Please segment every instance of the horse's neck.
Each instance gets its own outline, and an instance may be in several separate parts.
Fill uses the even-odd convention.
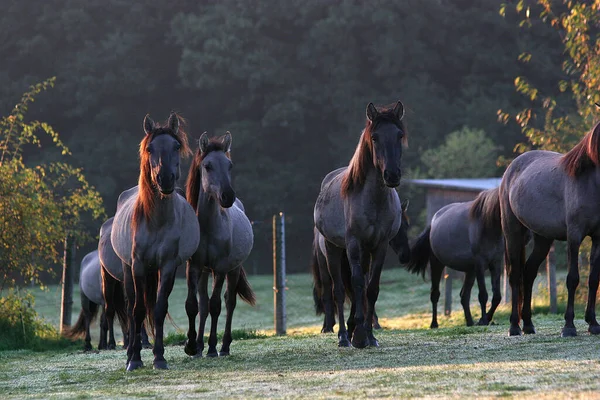
[[[154,207],[152,211],[151,219],[154,225],[159,227],[164,225],[170,221],[172,221],[175,213],[175,198],[177,195],[175,192],[167,196],[163,196],[158,193],[154,193]]]
[[[211,231],[219,228],[223,221],[224,214],[218,201],[215,197],[204,191],[201,186],[198,198],[197,210],[197,214],[199,218],[200,226],[203,231]]]
[[[378,203],[388,198],[390,189],[386,186],[380,173],[378,169],[371,165],[368,171],[367,170],[365,181],[363,186],[361,190],[362,194],[360,195],[372,198],[374,203]]]

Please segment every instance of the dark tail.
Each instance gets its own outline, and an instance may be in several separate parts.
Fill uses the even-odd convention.
[[[155,308],[157,299],[158,277],[158,271],[156,272],[152,272],[146,275],[146,279],[145,296],[144,300],[146,309],[146,330],[149,336],[154,337],[154,330],[155,326],[154,313]]]
[[[416,274],[421,273],[424,278],[431,253],[430,238],[431,226],[429,225],[418,237],[415,242],[411,247],[410,251],[411,257],[410,262],[406,265],[406,269],[410,272]]]
[[[522,310],[524,302],[524,270],[519,275],[519,280],[518,285],[519,285],[518,308],[518,317],[520,321],[522,318]],[[509,262],[508,250],[505,244],[504,259],[505,257],[504,263],[507,270],[507,277],[510,281],[512,270],[512,266]],[[521,260],[521,265],[525,265],[526,260],[525,247],[523,247],[520,254]],[[514,296],[514,292],[510,295]],[[512,292],[512,284],[511,287]]]
[[[123,284],[119,282],[116,286],[114,292],[112,300],[114,305],[115,313],[119,321],[119,323],[123,332],[128,332],[128,327],[127,308]]]
[[[315,237],[313,241],[312,253],[311,258],[311,270],[313,278],[313,296],[314,304],[316,315],[320,315],[324,313],[324,308],[322,298],[323,287],[320,275],[320,267],[318,253],[319,250],[315,231]]]
[[[499,235],[502,233],[500,208],[499,188],[494,188],[480,193],[474,201],[469,211],[469,217],[472,219],[479,219],[482,223],[484,232],[493,233]]]
[[[249,304],[253,306],[256,304],[256,299],[255,294],[247,278],[246,272],[242,266],[240,266],[240,273],[236,289],[237,293],[242,300]]]
[[[77,322],[73,325],[67,328],[63,332],[63,336],[69,339],[75,339],[85,337],[87,332],[86,327],[86,320],[85,313],[86,307],[91,315],[90,325],[94,321],[98,313],[99,305],[93,302],[81,291],[81,297],[82,309],[79,315]]]

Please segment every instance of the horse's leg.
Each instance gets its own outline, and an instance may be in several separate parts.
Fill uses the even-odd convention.
[[[105,304],[103,313],[104,317],[102,320],[105,325],[105,329],[103,329],[103,337],[106,341],[106,332],[108,332],[108,343],[104,342],[107,350],[114,350],[116,347],[116,343],[114,335],[114,326],[115,306],[114,301],[115,291],[120,289],[118,286],[119,282],[114,279],[110,274],[105,271],[104,267],[101,268],[102,284],[102,291]]]
[[[430,329],[434,329],[438,328],[437,313],[437,304],[439,300],[440,294],[439,286],[444,268],[444,266],[432,253],[430,256],[431,280],[430,300],[432,305],[432,321],[430,325]]]
[[[477,256],[475,266],[475,273],[477,281],[478,287],[478,299],[480,304],[481,312],[481,317],[477,324],[477,325],[484,326],[489,324],[486,311],[488,298],[489,298],[485,282],[485,271],[488,264],[481,256]]]
[[[90,327],[93,316],[91,309],[92,305],[90,300],[86,296],[82,294],[81,299],[82,297],[82,308],[84,312],[84,318],[85,328],[86,332],[85,337],[84,351],[91,351],[92,349],[91,340]]]
[[[335,318],[333,299],[333,283],[327,267],[326,261],[324,257],[319,257],[319,271],[321,279],[322,289],[322,299],[324,310],[324,323],[321,332],[324,333],[334,332]]]
[[[531,307],[533,287],[534,282],[538,272],[539,267],[546,258],[553,242],[554,241],[535,234],[533,235],[534,247],[525,264],[523,280],[523,301],[521,314],[523,321],[523,332],[526,334],[535,334],[535,328],[532,319],[532,311]]]
[[[197,294],[198,290],[198,283],[200,268],[193,265],[191,261],[188,261],[186,269],[186,278],[188,290],[187,298],[185,304],[185,308],[188,319],[188,326],[187,339],[184,347],[184,351],[187,355],[194,356],[198,353],[197,338],[197,334],[195,326],[196,317],[199,309]]]
[[[363,348],[368,346],[369,342],[365,325],[364,295],[365,287],[365,275],[363,272],[363,265],[367,266],[371,255],[367,250],[363,248],[358,239],[351,237],[346,238],[348,260],[351,268],[352,275],[352,287],[354,294],[354,302],[356,306],[355,322],[356,326],[352,336],[352,345],[357,348]],[[372,320],[369,320],[370,327]]]
[[[131,268],[128,264],[123,263],[124,280],[124,284],[126,296],[128,327],[127,344],[126,342],[127,354],[127,359],[126,366],[128,366],[133,356],[133,345],[135,333],[135,323],[133,311],[135,300],[135,288]]]
[[[488,325],[492,322],[493,316],[497,308],[500,303],[502,298],[500,286],[500,278],[502,271],[502,262],[499,260],[494,260],[490,265],[491,284],[492,288],[493,295],[492,299],[491,306],[487,314]]]
[[[348,332],[346,329],[346,324],[344,318],[344,312],[345,290],[342,277],[341,264],[343,249],[337,247],[329,242],[326,242],[326,256],[329,272],[333,279],[333,288],[338,317],[339,326],[338,327],[338,347],[350,347],[350,342],[348,338]]]
[[[227,289],[225,293],[226,312],[227,310],[225,330],[222,341],[222,346],[218,356],[228,356],[230,353],[230,345],[232,341],[232,336],[231,332],[232,328],[232,320],[237,301],[237,287],[240,275],[241,267],[228,272],[227,275]]]
[[[218,353],[216,348],[217,342],[217,336],[218,320],[221,310],[221,294],[223,285],[225,278],[225,274],[221,273],[214,273],[213,278],[213,288],[209,303],[210,308],[211,322],[210,337],[209,335],[207,357],[217,357]]]
[[[149,338],[146,329],[146,323],[145,321],[142,325],[141,330],[141,334],[142,348],[147,349],[152,349],[153,347],[149,340]]]
[[[377,313],[374,310],[373,312],[373,329],[380,330],[381,328],[381,326],[378,319]]]
[[[98,346],[98,350],[107,350],[108,346],[107,343],[107,334],[109,330],[106,313],[104,306],[102,309],[100,319],[100,337]]]
[[[167,363],[164,357],[164,345],[163,341],[164,337],[164,323],[168,310],[168,299],[172,291],[174,285],[177,266],[172,263],[164,265],[160,270],[158,277],[157,301],[154,309],[155,331],[155,339],[153,349],[154,359],[153,363],[154,369],[168,369]],[[141,340],[141,330],[140,332],[140,342]]]
[[[370,277],[367,288],[367,308],[364,323],[368,340],[370,346],[378,347],[379,343],[373,334],[373,322],[375,314],[375,305],[378,298],[381,275],[388,245],[386,241],[383,245],[381,245],[373,252],[370,273]]]
[[[574,304],[575,292],[580,279],[578,267],[578,259],[579,249],[583,236],[576,232],[568,231],[567,236],[568,266],[567,284],[568,294],[568,302],[564,317],[565,319],[565,325],[562,330],[561,337],[570,337],[578,335],[574,324]]]
[[[516,217],[510,208],[507,196],[501,193],[501,214],[502,228],[505,239],[505,251],[507,262],[509,281],[511,288],[511,302],[512,310],[510,318],[509,336],[517,336],[523,334],[519,325],[521,314],[520,306],[522,301],[521,289],[525,259],[525,236],[526,229]]]
[[[475,277],[476,273],[474,270],[466,271],[462,288],[460,293],[461,303],[464,313],[467,326],[473,326],[474,322],[470,310],[470,299],[471,291],[475,281]]]
[[[590,272],[588,282],[589,289],[585,315],[585,320],[588,324],[588,331],[592,334],[600,334],[600,325],[597,323],[595,310],[597,291],[599,283],[600,267],[600,244],[599,242],[600,238],[592,238],[592,250],[590,256]]]
[[[145,298],[146,277],[144,273],[144,267],[140,260],[134,259],[130,273],[128,274],[133,275],[133,285],[129,284],[133,289],[133,295],[129,297],[128,301],[133,303],[133,308],[132,313],[133,319],[132,323],[133,329],[130,340],[130,344],[132,355],[127,367],[127,371],[132,371],[143,366],[143,363],[141,359],[141,328],[146,315]]]
[[[204,333],[206,322],[209,312],[208,282],[210,272],[204,268],[200,273],[200,278],[198,286],[199,304],[199,325],[198,332],[196,340],[198,349],[197,355],[201,358],[204,347]]]

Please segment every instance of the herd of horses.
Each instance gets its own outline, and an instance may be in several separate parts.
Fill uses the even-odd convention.
[[[600,122],[567,154],[532,150],[517,157],[507,168],[499,188],[482,192],[474,201],[447,205],[435,214],[429,226],[410,244],[408,234],[407,201],[401,202],[396,189],[401,181],[401,158],[408,139],[404,121],[404,106],[400,101],[389,107],[366,106],[366,124],[348,166],[334,170],[324,177],[314,208],[314,236],[312,254],[315,308],[324,314],[323,332],[333,332],[337,313],[339,346],[360,348],[379,345],[372,331],[378,324],[375,309],[386,252],[389,245],[409,272],[424,274],[429,264],[431,277],[432,328],[437,328],[437,306],[441,274],[446,266],[466,273],[461,295],[467,326],[474,323],[469,307],[471,289],[477,279],[482,316],[478,324],[489,324],[501,299],[500,278],[504,256],[513,296],[509,335],[536,332],[530,315],[533,281],[554,240],[568,241],[568,300],[562,336],[574,336],[574,294],[579,282],[578,249],[586,235],[592,238],[588,301],[585,316],[591,334],[600,333],[594,310],[600,274],[600,214],[595,211],[600,201]],[[231,185],[231,134],[209,139],[206,133],[201,136],[188,175],[185,194],[176,187],[180,172],[180,158],[191,154],[181,117],[172,112],[164,126],[146,116],[143,123],[145,134],[139,146],[140,173],[137,185],[119,195],[116,214],[101,227],[98,249],[83,259],[80,277],[83,308],[78,321],[67,333],[73,337],[86,334],[86,349],[91,349],[89,326],[98,308],[102,307],[100,348],[115,348],[113,325],[115,314],[123,327],[127,356],[127,371],[142,367],[141,348],[149,346],[145,328],[155,337],[153,348],[155,369],[168,368],[164,358],[163,329],[177,268],[185,262],[188,293],[185,308],[190,322],[184,352],[191,356],[201,356],[204,349],[204,329],[209,313],[212,320],[206,356],[226,356],[230,352],[232,318],[237,296],[254,305],[255,296],[242,265],[253,247],[253,229],[242,205]],[[221,350],[217,351],[217,323],[221,308],[221,291],[226,280],[226,323]],[[490,271],[493,295],[490,309],[486,311],[488,299],[484,276],[486,268]],[[526,260],[525,245],[532,239],[534,248]],[[344,304],[348,299],[351,306],[347,322],[344,316]],[[213,289],[209,299],[207,284],[212,273]],[[199,328],[194,327],[199,314]]]

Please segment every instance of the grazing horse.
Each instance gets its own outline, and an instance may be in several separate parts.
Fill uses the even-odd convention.
[[[141,358],[141,329],[145,316],[148,323],[147,328],[151,330],[155,327],[154,359],[153,364],[155,369],[167,369],[167,363],[164,357],[163,333],[165,319],[168,309],[168,299],[173,287],[177,267],[187,261],[197,248],[200,240],[199,226],[193,210],[184,198],[174,190],[180,175],[180,156],[190,154],[186,134],[180,126],[180,117],[172,112],[165,126],[157,124],[147,115],[143,123],[145,136],[140,145],[140,172],[137,191],[119,202],[111,232],[112,246],[123,264],[124,282],[126,290],[129,325],[129,342],[127,354],[127,370],[131,371],[143,366]]]
[[[491,322],[494,313],[501,300],[500,281],[504,244],[500,219],[500,207],[497,187],[480,193],[474,201],[449,204],[437,211],[433,217],[431,223],[419,236],[411,248],[411,259],[407,266],[409,272],[425,274],[429,262],[431,269],[431,286],[432,320],[430,328],[438,328],[437,303],[440,296],[439,285],[444,266],[466,273],[462,289],[460,294],[467,327],[474,324],[470,309],[470,295],[475,279],[477,278],[482,316],[477,325],[487,325]],[[493,295],[490,311],[486,313],[488,295],[485,283],[484,274],[486,267],[490,269]]]
[[[328,174],[324,179],[314,209],[314,224],[324,238],[325,256],[333,282],[339,325],[338,334],[339,346],[346,347],[351,345],[344,321],[343,307],[345,296],[342,267],[343,252],[346,252],[351,272],[351,283],[354,301],[350,316],[355,323],[351,344],[358,348],[379,345],[372,332],[372,323],[375,305],[379,292],[380,277],[389,241],[396,235],[400,227],[402,210],[399,198],[394,188],[400,184],[401,174],[400,165],[403,145],[406,141],[406,131],[403,123],[404,107],[400,101],[392,107],[378,110],[371,102],[367,107],[367,121],[354,154],[347,169],[340,168]],[[367,300],[366,312],[362,301],[366,287]]]
[[[112,329],[115,313],[123,326],[127,326],[127,320],[126,305],[123,281],[124,279],[122,262],[113,249],[111,239],[111,234],[114,217],[110,217],[102,226],[100,230],[100,238],[98,246],[98,251],[101,279],[101,294],[103,298],[104,312],[106,318],[102,321],[107,324],[107,328],[111,333],[111,340],[108,345],[109,349],[115,349],[114,336]],[[127,198],[132,194],[137,192],[137,185],[135,187],[124,192],[119,198],[120,202],[117,207]],[[143,348],[151,348],[144,325],[141,332]],[[128,330],[123,330],[123,340],[125,349],[128,343]]]
[[[231,135],[228,131],[224,137],[209,139],[205,132],[199,140],[199,148],[190,167],[186,188],[186,196],[189,203],[195,209],[201,232],[200,244],[188,263],[186,272],[188,288],[186,307],[189,323],[188,338],[184,350],[188,355],[201,356],[204,348],[204,329],[210,306],[211,324],[207,357],[229,356],[232,339],[231,330],[233,313],[236,305],[236,294],[251,305],[255,305],[255,296],[247,279],[242,264],[253,248],[253,233],[251,224],[245,213],[244,207],[231,186],[231,175],[232,163],[230,159]],[[221,350],[217,354],[217,324],[221,309],[221,291],[226,277],[227,289],[225,296],[227,315]],[[210,271],[213,275],[213,290],[209,301],[207,285]],[[195,328],[195,319],[200,308],[199,328],[197,334]]]
[[[335,324],[335,316],[333,300],[333,293],[332,278],[327,265],[325,254],[325,240],[315,226],[312,252],[311,267],[314,282],[313,295],[315,306],[316,315],[324,314],[324,320],[321,332],[326,333],[332,332]],[[401,226],[397,234],[389,243],[393,251],[398,255],[400,263],[404,264],[410,262],[410,248],[408,236],[408,231],[410,223],[406,213],[408,205],[408,200],[402,203],[402,219]],[[351,284],[351,273],[347,257],[344,252],[342,255],[342,271],[346,297],[352,301],[353,295]],[[375,311],[373,313],[373,325],[375,329],[380,329],[377,315]],[[354,321],[350,317],[347,322],[348,327],[353,327]],[[350,333],[353,329],[348,329]]]
[[[101,268],[97,249],[87,254],[81,262],[79,283],[82,309],[76,323],[65,331],[65,336],[72,339],[84,336],[85,340],[84,350],[88,351],[92,350],[90,330],[90,325],[97,316],[98,308],[104,306],[104,300],[102,291]],[[100,338],[98,346],[98,350],[115,349],[116,345],[113,327],[113,319],[109,323],[103,308],[101,316],[101,321]],[[122,329],[125,331],[126,323],[125,313],[123,308],[123,312],[119,315]],[[107,343],[107,331],[109,335],[109,339]]]
[[[568,292],[568,302],[564,317],[566,322],[560,335],[564,337],[577,335],[574,323],[574,295],[579,282],[578,255],[580,244],[587,235],[592,238],[592,249],[590,259],[589,289],[585,317],[590,334],[600,334],[600,327],[596,318],[595,307],[600,271],[600,214],[597,209],[600,202],[600,122],[571,150],[565,154],[547,151],[529,151],[515,158],[504,173],[500,188],[500,200],[503,232],[506,241],[507,263],[512,294],[512,311],[510,319],[510,335],[518,335],[522,333],[519,323],[522,317],[524,333],[536,333],[531,318],[531,295],[533,285],[539,266],[545,258],[554,240],[567,241],[568,273],[566,281]],[[525,234],[528,229],[533,232],[534,249],[525,263]],[[522,315],[518,311],[522,306]]]

